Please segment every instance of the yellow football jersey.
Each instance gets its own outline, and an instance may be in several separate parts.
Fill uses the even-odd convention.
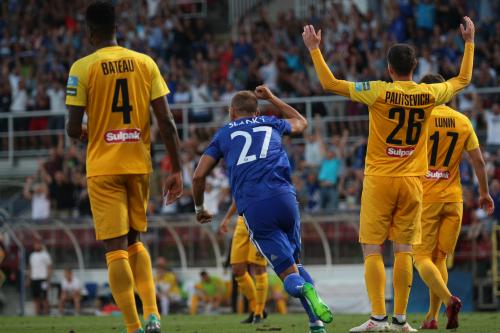
[[[479,148],[479,142],[469,119],[464,115],[446,106],[442,105],[434,108],[430,118],[429,127],[429,139],[427,145],[429,167],[426,175],[423,180],[424,196],[424,202],[462,202],[462,192],[460,179],[459,166],[463,152],[473,150]]]
[[[85,106],[88,120],[87,176],[126,174],[143,174],[151,172],[150,142],[150,115],[149,106],[151,101],[169,93],[168,87],[163,79],[155,62],[147,55],[135,52],[119,46],[104,47],[72,64],[67,84],[66,105]]]
[[[427,153],[425,144],[427,139],[427,124],[434,105],[442,104],[450,100],[456,91],[449,83],[429,84],[418,84],[412,81],[398,81],[390,83],[381,81],[372,81],[368,82],[349,82],[350,99],[369,105],[369,130],[365,175],[388,176],[424,176],[427,171]]]

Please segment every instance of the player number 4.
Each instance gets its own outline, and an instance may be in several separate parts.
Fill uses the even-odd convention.
[[[231,133],[231,140],[238,136],[242,136],[245,140],[245,142],[239,157],[238,160],[237,165],[239,165],[250,162],[255,161],[257,158],[255,154],[247,155],[249,151],[252,144],[252,136],[248,132],[244,131],[236,131]],[[268,126],[260,126],[252,129],[253,132],[265,132],[265,135],[259,158],[266,158],[270,142],[272,132],[272,128]]]
[[[131,124],[130,112],[133,110],[132,105],[130,105],[128,90],[128,86],[127,79],[116,79],[115,87],[112,104],[112,112],[121,112],[123,115],[123,124]],[[121,106],[118,105],[120,98],[121,94]]]

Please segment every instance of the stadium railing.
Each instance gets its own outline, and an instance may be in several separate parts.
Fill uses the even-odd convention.
[[[37,157],[47,155],[46,147],[40,148],[40,142],[47,141],[59,136],[63,136],[67,147],[71,142],[62,126],[53,129],[33,130],[28,130],[28,124],[31,120],[39,118],[52,118],[57,117],[67,119],[67,111],[56,112],[52,111],[30,111],[15,113],[0,113],[0,159],[6,161],[9,166],[13,166],[16,159],[26,157]],[[293,106],[306,116],[310,124],[306,131],[310,132],[318,125],[326,136],[332,133],[341,133],[343,129],[348,129],[351,143],[368,133],[368,114],[365,108],[340,96],[316,96],[314,97],[303,97],[283,98],[286,102]],[[214,131],[227,120],[227,102],[209,102],[201,104],[172,104],[171,108],[177,124],[181,139],[187,140],[194,129],[210,129]],[[500,93],[500,87],[468,89],[467,94],[475,93],[481,95],[496,94]],[[157,144],[154,149],[162,150],[164,146]],[[22,130],[15,130],[23,123]],[[266,105],[265,101],[262,105]]]

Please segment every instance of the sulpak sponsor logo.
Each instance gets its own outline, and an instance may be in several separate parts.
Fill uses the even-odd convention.
[[[433,170],[428,170],[426,175],[425,178],[428,179],[449,179],[450,177],[450,175],[449,171]]]
[[[411,156],[415,150],[415,147],[409,147],[405,148],[399,147],[387,147],[386,151],[386,155],[390,157],[405,158]]]
[[[136,142],[140,141],[141,137],[141,131],[138,129],[120,129],[118,130],[113,130],[106,132],[104,138],[107,143],[117,143]]]

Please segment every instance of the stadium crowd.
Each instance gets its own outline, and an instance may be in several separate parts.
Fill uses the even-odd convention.
[[[279,13],[275,21],[270,20],[264,7],[256,15],[242,18],[233,28],[229,36],[215,34],[206,18],[185,18],[180,12],[186,8],[170,6],[166,1],[145,0],[137,2],[117,1],[120,23],[118,27],[118,38],[121,45],[149,54],[156,60],[168,83],[170,103],[199,103],[217,101],[229,102],[234,93],[241,89],[252,89],[260,83],[268,84],[280,97],[295,96],[314,96],[323,94],[306,50],[302,45],[300,30],[305,21],[323,29],[325,57],[336,76],[352,80],[388,79],[384,57],[389,46],[395,42],[409,41],[414,44],[419,55],[419,63],[415,77],[416,81],[428,72],[438,72],[447,78],[458,71],[463,46],[457,33],[457,28],[464,13],[469,13],[477,23],[476,54],[473,87],[487,87],[500,85],[500,27],[498,3],[485,1],[396,1],[370,2],[370,10],[363,14],[355,5],[345,6],[338,2],[325,2],[324,8],[310,7],[304,19],[297,17],[293,11]],[[3,74],[0,80],[0,112],[13,112],[47,110],[59,112],[64,110],[64,86],[70,63],[91,51],[85,32],[82,15],[85,1],[80,0],[69,3],[61,0],[47,2],[13,0],[2,2],[0,20],[0,67]],[[362,121],[356,122],[322,121],[323,116],[351,116],[366,115],[366,110],[357,103],[343,102],[334,105],[314,103],[312,131],[302,140],[287,140],[286,146],[294,172],[293,178],[302,208],[307,212],[330,211],[338,209],[355,209],[359,206],[366,145],[367,125]],[[21,148],[50,147],[48,158],[40,160],[38,174],[27,179],[23,196],[32,201],[32,218],[40,218],[90,215],[84,164],[84,150],[77,146],[63,150],[63,137],[45,137],[15,142]],[[459,96],[454,102],[454,107],[466,113],[472,120],[485,146],[495,200],[500,200],[500,154],[496,149],[500,144],[500,110],[498,95],[480,95],[470,92]],[[183,144],[184,197],[173,207],[164,207],[161,196],[161,179],[171,170],[168,156],[157,156],[149,212],[157,214],[192,211],[190,180],[198,159],[214,129],[192,129]],[[221,165],[210,179],[206,195],[208,208],[215,214],[221,213],[230,203],[227,178]],[[62,129],[64,125],[62,116],[19,118],[15,123],[16,130]],[[462,166],[462,179],[467,189],[465,224],[477,218],[471,165],[465,159]],[[199,108],[190,110],[190,122],[222,121],[227,119],[220,109]],[[6,122],[0,122],[0,131],[5,131]],[[268,47],[271,39],[273,48]]]

